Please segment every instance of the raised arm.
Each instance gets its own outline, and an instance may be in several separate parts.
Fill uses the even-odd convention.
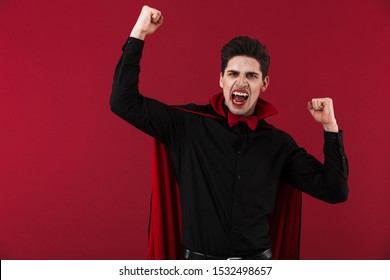
[[[129,123],[163,143],[174,143],[173,135],[180,137],[184,130],[185,126],[182,112],[152,98],[145,97],[140,94],[138,85],[139,83],[140,65],[144,44],[145,37],[155,32],[161,26],[163,19],[161,12],[156,9],[144,6],[135,25],[132,30],[130,36],[123,47],[123,53],[117,65],[115,72],[110,101],[111,111]]]
[[[308,108],[314,119],[322,125],[324,129],[324,164],[320,162],[301,148],[297,148],[291,155],[285,169],[284,179],[306,193],[324,201],[331,203],[336,203],[343,202],[347,199],[349,191],[348,184],[348,162],[344,151],[343,138],[343,132],[339,130],[335,117],[332,98],[315,98],[308,102]]]

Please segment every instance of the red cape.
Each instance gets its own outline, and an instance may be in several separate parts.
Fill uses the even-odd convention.
[[[150,215],[149,228],[149,235],[147,253],[147,259],[159,260],[170,259],[180,259],[182,251],[181,236],[181,214],[179,190],[175,177],[166,146],[156,141],[155,142],[153,155],[152,168],[152,191]],[[274,212],[270,218],[270,226],[269,235],[272,241],[272,247],[274,259],[299,259],[299,252],[301,216],[301,192],[294,188],[286,184],[280,183],[278,189]]]

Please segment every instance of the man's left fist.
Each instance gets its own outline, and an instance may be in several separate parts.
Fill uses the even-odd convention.
[[[324,130],[330,132],[339,132],[338,126],[335,117],[333,105],[333,102],[331,98],[313,98],[312,100],[308,102],[308,109],[312,115],[315,120],[323,125]]]

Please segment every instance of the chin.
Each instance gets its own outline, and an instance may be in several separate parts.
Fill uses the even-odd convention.
[[[247,110],[240,108],[230,108],[230,110],[233,114],[238,115],[244,115],[248,113],[248,110]]]

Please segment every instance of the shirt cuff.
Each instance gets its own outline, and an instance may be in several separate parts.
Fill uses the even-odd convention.
[[[341,160],[342,168],[342,173],[345,178],[348,176],[348,162],[347,158],[345,154],[343,140],[343,132],[341,129],[338,133],[330,132],[324,132],[325,143],[324,148],[324,153],[327,154],[334,154],[335,151],[337,155]],[[333,150],[334,152],[331,152]]]
[[[123,58],[123,63],[129,65],[139,65],[142,55],[144,45],[144,41],[136,38],[130,37],[129,37],[123,47],[123,53],[122,60]]]
[[[333,143],[335,144],[337,143],[342,144],[343,142],[343,131],[341,130],[340,129],[338,133],[332,132],[330,132],[324,131],[324,136],[325,142],[329,143]]]
[[[142,51],[144,45],[144,41],[133,37],[129,37],[126,41],[122,47],[122,51],[125,51],[126,47],[131,44],[132,48],[136,51]]]

